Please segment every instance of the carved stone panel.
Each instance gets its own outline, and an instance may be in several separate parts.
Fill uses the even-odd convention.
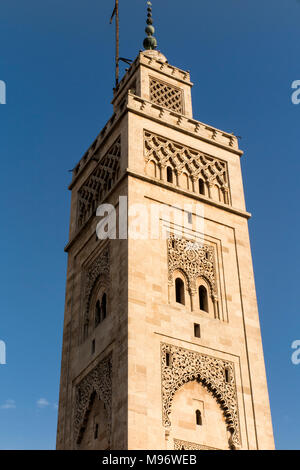
[[[213,192],[213,188],[217,186],[219,193],[219,200],[229,204],[230,200],[229,181],[227,163],[217,158],[208,155],[198,150],[186,146],[164,137],[158,135],[148,131],[144,131],[144,155],[147,166],[150,162],[154,162],[161,170],[168,166],[178,175],[185,173],[194,183],[193,191],[195,192],[198,180],[202,180],[208,192],[207,196],[214,199]]]
[[[121,151],[121,138],[119,137],[114,143],[110,149],[101,159],[94,170],[79,190],[78,193],[78,205],[77,228],[80,228],[96,210],[98,204],[114,185],[119,176]]]
[[[184,113],[183,104],[183,90],[180,89],[162,81],[152,77],[150,77],[150,101],[167,108],[178,113],[182,114]]]
[[[105,287],[109,289],[110,281],[110,263],[109,248],[105,248],[105,249],[90,265],[83,269],[82,276],[82,287],[81,285],[82,293],[81,297],[82,299],[82,307],[83,311],[82,324],[82,340],[84,341],[88,335],[89,324],[91,319],[90,316],[90,308],[93,291],[100,279],[102,280]]]
[[[84,308],[84,316],[86,321],[89,317],[89,311],[91,295],[94,287],[98,280],[101,275],[107,278],[109,277],[109,250],[107,247],[83,273],[83,286]]]
[[[208,389],[214,396],[223,411],[227,425],[227,429],[230,434],[229,443],[229,447],[233,449],[239,448],[241,444],[238,407],[236,388],[234,367],[233,363],[225,360],[209,356],[169,344],[161,343],[162,392],[162,406],[163,424],[166,428],[171,426],[170,418],[173,398],[177,390],[186,383],[194,380],[200,383]]]
[[[220,450],[218,449],[214,448],[198,444],[182,440],[174,439],[174,450]]]
[[[110,356],[104,359],[81,380],[75,387],[75,401],[73,414],[74,418],[74,423],[73,427],[74,433],[74,444],[80,444],[87,420],[89,411],[92,404],[93,396],[94,394],[104,403],[107,416],[107,432],[108,440],[111,440],[112,405],[112,357]]]
[[[191,293],[196,293],[196,284],[197,278],[204,278],[209,284],[211,291],[211,295],[217,298],[218,292],[216,278],[216,263],[214,249],[212,246],[206,244],[202,244],[189,240],[176,237],[172,234],[168,240],[168,261],[169,283],[171,286],[173,282],[173,275],[174,271],[179,270],[183,272],[187,278],[188,283],[188,287]]]

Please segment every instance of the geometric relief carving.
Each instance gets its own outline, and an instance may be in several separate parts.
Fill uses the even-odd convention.
[[[83,294],[84,316],[84,326],[88,325],[89,321],[90,313],[90,303],[94,287],[99,280],[100,276],[104,277],[106,285],[109,281],[110,264],[109,263],[109,250],[107,247],[96,259],[83,273]]]
[[[98,205],[103,198],[110,190],[118,179],[120,167],[121,147],[121,139],[119,136],[110,149],[99,162],[94,170],[79,190],[78,193],[78,207],[77,228],[81,227],[96,210]]]
[[[210,289],[210,295],[212,300],[215,318],[220,319],[218,292],[216,276],[216,265],[214,249],[212,246],[198,243],[191,240],[177,238],[173,235],[171,235],[167,242],[168,250],[168,278],[169,286],[172,286],[173,282],[173,277],[174,271],[178,270],[181,271],[186,278],[189,292],[192,297],[196,294],[197,279],[202,278],[207,281]]]
[[[198,243],[191,240],[184,239],[175,237],[174,235],[171,235],[167,242],[168,244],[168,258],[169,284],[173,285],[173,275],[174,271],[179,270],[185,274],[188,284],[188,288],[191,294],[196,293],[196,284],[197,278],[204,278],[209,284],[211,291],[211,295],[216,301],[218,293],[216,278],[216,267],[214,249],[212,246]]]
[[[229,439],[229,448],[236,449],[240,447],[241,443],[235,376],[233,363],[225,360],[209,356],[169,344],[161,343],[162,392],[162,402],[163,424],[166,428],[171,426],[170,418],[173,399],[176,392],[182,385],[191,381],[196,381],[204,386],[214,397],[222,409],[230,436]]]
[[[107,433],[108,441],[111,441],[112,402],[112,357],[110,356],[101,361],[98,365],[87,374],[75,388],[75,403],[73,415],[74,417],[74,440],[76,444],[80,444],[85,428],[90,410],[93,403],[93,398],[95,395],[104,403],[107,420]]]
[[[164,82],[154,78],[150,78],[150,101],[154,102],[154,103],[172,110],[178,113],[183,114],[183,90],[170,85]]]
[[[174,440],[174,450],[220,450],[215,448],[214,448],[186,441],[175,439]]]
[[[229,197],[228,174],[227,163],[204,153],[148,131],[144,131],[144,154],[146,165],[150,162],[154,163],[161,170],[169,166],[178,176],[184,173],[194,181],[194,186],[193,190],[195,193],[196,183],[200,178],[206,187],[208,192],[207,196],[213,199],[213,187],[217,187],[220,194],[218,199],[229,205]]]

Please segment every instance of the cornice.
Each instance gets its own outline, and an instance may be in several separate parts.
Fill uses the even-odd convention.
[[[215,201],[205,196],[198,194],[193,193],[189,191],[176,187],[170,183],[164,182],[136,172],[127,168],[123,175],[116,184],[106,196],[103,200],[99,202],[99,205],[105,202],[109,197],[117,188],[126,177],[132,177],[140,180],[169,190],[173,192],[190,198],[233,214],[244,218],[248,220],[251,218],[251,213],[241,210],[220,202]],[[68,252],[84,231],[88,228],[90,223],[96,215],[92,215],[80,228],[69,241],[65,247],[64,251]],[[162,201],[157,200],[158,203]]]

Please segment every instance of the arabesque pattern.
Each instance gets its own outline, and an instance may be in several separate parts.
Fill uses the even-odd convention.
[[[178,177],[184,173],[193,181],[193,192],[197,192],[197,182],[201,179],[205,188],[205,194],[210,198],[214,198],[214,191],[217,187],[219,201],[229,204],[230,196],[228,181],[228,170],[226,162],[210,156],[199,151],[175,142],[171,140],[148,131],[144,131],[144,155],[146,163],[152,162],[159,168],[161,175],[163,169],[169,166]]]
[[[112,391],[112,357],[110,356],[101,361],[98,365],[87,374],[75,388],[74,422],[74,440],[76,444],[80,444],[86,424],[89,412],[94,394],[104,403],[107,416],[107,436],[110,443],[111,437]]]
[[[120,167],[121,147],[121,138],[119,137],[110,149],[99,162],[94,170],[79,190],[78,193],[78,203],[77,228],[80,228],[89,218],[93,213],[96,215],[97,206],[104,197],[110,190],[118,179]]]
[[[227,428],[230,433],[229,446],[232,450],[240,447],[240,430],[236,388],[234,367],[233,363],[219,358],[209,356],[190,350],[164,343],[161,343],[161,352],[162,384],[163,425],[167,427],[171,426],[170,418],[173,399],[176,392],[182,385],[194,380],[200,383],[208,389],[214,396],[223,411],[227,424]],[[229,379],[227,383],[225,370],[229,371],[227,376]]]

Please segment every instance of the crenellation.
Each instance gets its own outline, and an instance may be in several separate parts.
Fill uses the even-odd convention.
[[[243,152],[240,151],[238,145],[238,139],[233,135],[207,125],[199,121],[187,117],[179,113],[176,113],[154,103],[149,100],[144,99],[129,92],[128,95],[128,102],[127,106],[129,110],[141,113],[148,117],[158,119],[163,121],[164,125],[167,125],[179,127],[186,132],[191,133],[195,136],[201,137],[211,141],[215,141],[222,146],[225,146],[230,149],[235,150],[237,154],[242,155]]]

